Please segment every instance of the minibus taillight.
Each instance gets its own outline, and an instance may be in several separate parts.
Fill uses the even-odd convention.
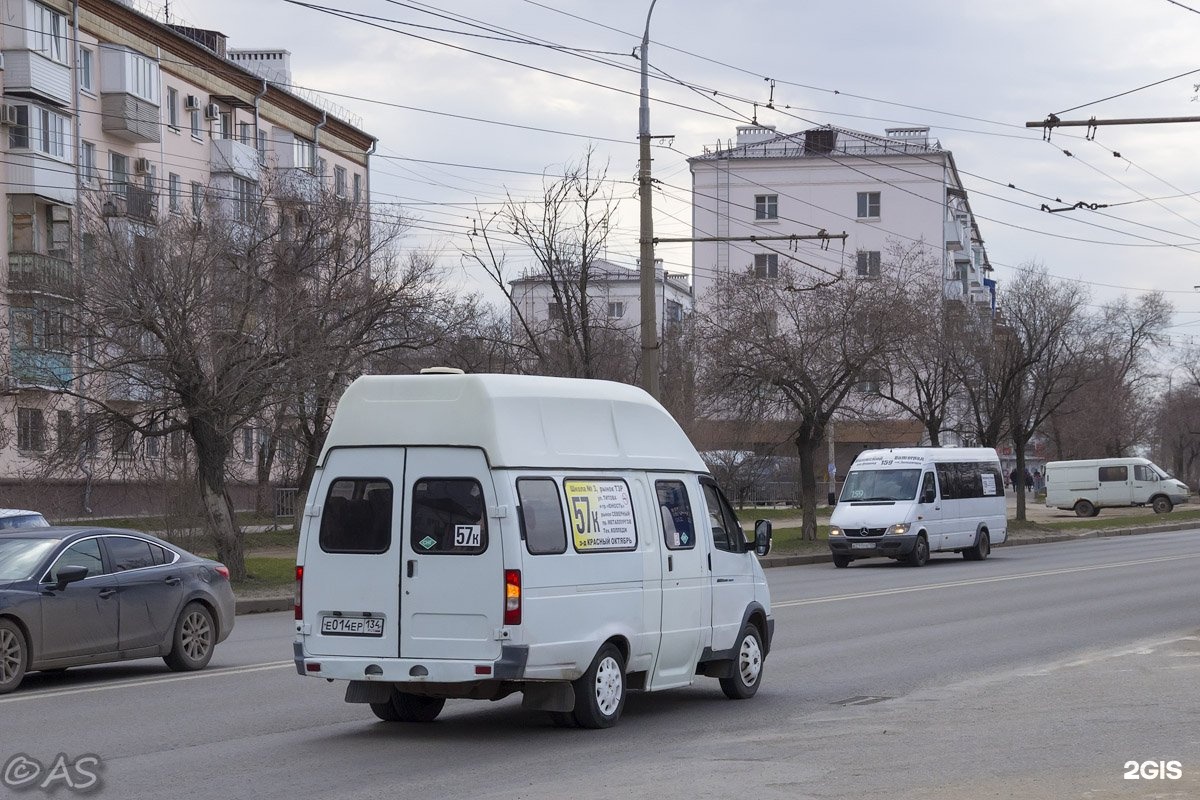
[[[302,609],[303,566],[296,566],[295,578],[294,601],[294,616],[295,620],[302,620],[303,616]]]
[[[504,625],[521,625],[521,574],[519,570],[505,570],[505,594]]]

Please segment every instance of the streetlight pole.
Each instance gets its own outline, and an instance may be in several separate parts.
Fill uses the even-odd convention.
[[[659,376],[659,343],[655,322],[655,272],[653,230],[648,81],[648,58],[650,18],[657,0],[651,0],[639,55],[641,71],[641,85],[639,115],[639,184],[640,206],[640,271],[641,359],[642,387],[657,400],[661,396]]]

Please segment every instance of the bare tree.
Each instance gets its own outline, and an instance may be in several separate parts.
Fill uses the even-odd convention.
[[[1012,372],[1004,380],[1012,387],[1005,404],[1016,458],[1017,520],[1025,521],[1025,450],[1030,440],[1048,418],[1088,382],[1078,367],[1093,347],[1094,337],[1086,311],[1087,293],[1076,284],[1054,280],[1041,267],[1021,271],[1003,293],[1003,320],[997,341],[1003,353],[1002,361]]]
[[[629,332],[609,321],[603,295],[596,286],[616,205],[605,167],[594,164],[594,149],[589,147],[580,161],[566,166],[562,177],[545,177],[539,202],[520,201],[510,196],[501,210],[487,217],[480,211],[471,240],[471,249],[463,254],[465,262],[478,266],[504,295],[511,313],[514,345],[522,355],[523,371],[576,377],[630,380],[636,373]],[[528,254],[535,266],[519,276],[512,274],[501,242],[511,235]],[[543,286],[548,293],[550,305],[545,314],[530,301]]]
[[[804,539],[815,540],[817,493],[816,460],[830,421],[865,370],[878,363],[895,344],[905,315],[896,302],[906,276],[892,272],[875,279],[837,279],[816,283],[790,265],[782,265],[778,278],[759,278],[750,273],[734,273],[720,279],[703,301],[704,311],[698,324],[703,350],[700,385],[707,413],[717,416],[751,418],[760,416],[788,421],[800,463],[800,491]]]

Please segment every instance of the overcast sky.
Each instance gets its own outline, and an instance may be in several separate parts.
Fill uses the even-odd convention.
[[[1003,283],[1019,265],[1039,261],[1056,275],[1089,282],[1096,303],[1155,289],[1166,291],[1178,310],[1176,334],[1200,334],[1200,200],[1199,123],[1101,127],[1091,142],[1080,128],[1055,130],[1050,142],[1023,124],[1058,112],[1063,119],[1200,116],[1197,72],[1099,103],[1094,102],[1200,68],[1192,47],[1200,34],[1200,0],[1007,0],[1003,2],[862,0],[858,2],[658,0],[652,17],[650,63],[657,70],[697,89],[651,79],[651,132],[675,135],[673,146],[654,149],[654,177],[664,185],[656,201],[656,236],[689,236],[687,157],[726,139],[758,109],[758,120],[790,133],[825,123],[876,133],[897,125],[925,125],[956,158],[998,278]],[[363,118],[365,130],[381,140],[372,167],[373,200],[401,202],[416,221],[408,243],[433,250],[461,277],[459,253],[476,202],[489,211],[508,192],[519,198],[535,195],[542,172],[558,173],[592,142],[624,199],[610,245],[609,259],[632,266],[637,256],[636,145],[639,79],[632,49],[640,40],[650,0],[441,0],[435,5],[406,0],[312,0],[311,5],[378,17],[349,19],[282,0],[170,0],[172,15],[228,34],[232,47],[282,47],[291,51],[294,83],[319,90]],[[1050,214],[1038,209],[1048,199],[1109,204],[1111,208]],[[668,269],[690,269],[689,246],[659,246]],[[560,48],[501,41],[495,29]],[[762,109],[771,92],[773,78],[775,111]]]

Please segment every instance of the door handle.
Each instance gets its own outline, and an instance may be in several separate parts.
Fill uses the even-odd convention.
[[[734,578],[717,578],[716,581],[718,583],[729,583],[734,582]]]
[[[115,594],[117,590],[113,588],[106,588],[101,590],[97,595],[101,598],[106,598],[110,597]]]
[[[414,578],[416,571],[416,560],[408,560],[406,573],[408,578]]]
[[[170,586],[176,586],[180,585],[181,581],[180,577],[174,576],[169,576],[164,579],[164,583]]]
[[[669,555],[668,558],[668,571],[673,571],[673,555]]]

